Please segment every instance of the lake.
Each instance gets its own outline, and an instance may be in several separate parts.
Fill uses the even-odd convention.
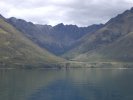
[[[61,70],[55,69],[43,69],[29,70],[1,69],[0,72],[0,100],[133,100],[133,69],[101,69],[97,68],[93,69],[89,68],[78,68],[76,69],[59,69]]]

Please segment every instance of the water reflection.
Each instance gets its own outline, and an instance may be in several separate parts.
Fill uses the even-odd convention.
[[[131,69],[121,70],[123,69],[70,69],[68,70],[0,70],[0,100],[133,100],[133,85],[132,87],[133,81],[132,79],[133,75],[133,70]]]

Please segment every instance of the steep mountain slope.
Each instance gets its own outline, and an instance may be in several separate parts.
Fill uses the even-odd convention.
[[[91,51],[87,52],[76,57],[74,60],[85,61],[103,61],[103,62],[107,61],[111,61],[126,62],[133,62],[133,32],[129,33],[126,35],[120,38],[111,44],[108,45],[99,49],[98,49]]]
[[[77,56],[78,55],[83,54],[89,52],[87,53],[94,52],[92,56],[98,56],[99,52],[97,55],[94,51],[98,51],[97,52],[101,49],[106,47],[107,48],[110,48],[111,51],[109,53],[108,49],[107,50],[109,54],[104,54],[104,56],[107,55],[110,55],[110,57],[108,56],[110,58],[115,59],[115,57],[114,55],[116,50],[113,51],[113,45],[112,47],[108,47],[108,45],[112,44],[113,42],[116,47],[117,45],[117,49],[121,48],[120,45],[122,45],[120,42],[115,44],[115,42],[121,38],[125,37],[127,35],[131,32],[133,32],[133,8],[130,10],[128,10],[121,14],[120,14],[114,18],[113,18],[107,22],[104,26],[104,27],[93,33],[94,34],[90,36],[89,37],[87,33],[80,41],[79,39],[80,45],[76,47],[64,55],[67,58],[73,58]],[[126,49],[131,48],[129,49],[133,50],[132,46],[130,47],[126,47],[126,45],[129,45],[125,43],[125,46],[123,45],[123,49],[124,48],[128,48]],[[84,54],[85,59],[90,58],[92,57],[90,55],[90,57],[86,55],[86,57]],[[121,53],[119,55],[123,56],[124,55],[120,50]],[[126,53],[129,51],[123,51]],[[81,57],[77,57],[79,58],[83,58],[83,56]],[[101,53],[99,56],[101,57]],[[106,49],[102,50],[105,51],[105,50]],[[125,41],[127,40],[122,40]],[[131,41],[132,42],[133,44],[133,41]],[[123,57],[121,58],[124,59]],[[120,58],[119,56],[118,58]],[[127,59],[126,57],[125,59]],[[128,41],[128,38],[127,39]]]
[[[62,24],[62,23],[57,25],[53,27],[49,25],[37,25],[30,22],[27,22],[21,19],[17,19],[13,17],[11,18],[9,18],[8,21],[10,23],[25,34],[26,36],[36,43],[41,47],[45,48],[49,51],[57,55],[60,55],[64,53],[73,47],[78,39],[79,39],[87,33],[92,33],[104,26],[102,24],[98,25],[94,25],[86,27],[79,27],[75,25],[66,25]]]
[[[8,23],[7,23],[5,19],[1,16],[0,19],[0,66],[2,66],[2,65],[6,67],[7,65],[7,67],[11,66],[14,67],[18,65],[21,66],[27,65],[28,66],[38,66],[42,65],[42,66],[46,64],[55,63],[59,61],[61,61],[63,60],[51,54],[46,50],[39,47],[27,38],[20,32],[18,30]]]

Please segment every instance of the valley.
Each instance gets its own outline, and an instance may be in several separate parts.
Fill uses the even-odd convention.
[[[9,18],[5,18],[0,14],[0,66],[20,66],[23,68],[32,68],[32,66],[37,67],[51,68],[53,66],[80,66],[80,65],[88,67],[101,67],[106,65],[111,66],[116,65],[114,66],[121,65],[126,66],[127,64],[132,65],[133,59],[133,8],[129,9],[124,12],[111,19],[105,24],[94,24],[90,26],[84,27],[79,27],[75,25],[64,25],[63,23],[53,26],[49,25],[45,25],[35,24],[31,22],[28,22],[22,19],[18,19],[14,17]]]

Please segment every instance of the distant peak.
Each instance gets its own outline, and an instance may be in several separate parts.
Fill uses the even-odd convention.
[[[18,19],[14,17],[12,17],[8,19],[11,19],[9,20],[15,21]]]
[[[8,18],[11,19],[18,19],[14,17],[10,17],[12,18]]]
[[[9,18],[8,19],[9,22],[17,23],[18,21],[18,19],[14,17],[11,17]]]
[[[133,7],[130,9],[133,10]]]
[[[133,14],[133,6],[130,10]]]
[[[64,26],[64,24],[63,23],[59,23],[59,24],[56,25],[58,26]]]
[[[64,27],[64,24],[62,23],[60,23],[54,26],[56,28],[60,28]]]

